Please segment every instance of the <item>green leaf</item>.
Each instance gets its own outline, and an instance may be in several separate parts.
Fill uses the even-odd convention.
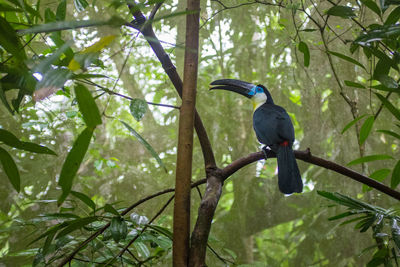
[[[396,164],[393,170],[392,175],[391,182],[391,186],[392,188],[396,188],[397,186],[400,182],[400,159]]]
[[[64,223],[61,223],[51,227],[46,231],[38,237],[36,238],[27,245],[30,245],[45,237],[49,235],[54,235],[58,230],[63,228],[67,226],[70,223],[66,222],[62,222]]]
[[[72,148],[68,154],[66,159],[62,167],[58,185],[62,188],[63,193],[58,200],[58,205],[61,205],[71,191],[73,180],[76,174],[85,155],[91,140],[93,133],[94,129],[88,127],[80,134],[74,143]]]
[[[383,104],[397,119],[398,120],[400,120],[400,110],[398,109],[385,98],[385,97],[378,93],[375,93],[380,100]]]
[[[383,133],[387,135],[389,135],[400,140],[400,134],[396,133],[392,131],[386,130],[377,130],[377,132],[379,132]]]
[[[352,8],[347,6],[342,6],[339,5],[332,7],[326,12],[328,15],[337,16],[344,18],[351,18],[356,17],[356,16]]]
[[[339,219],[350,216],[355,215],[356,213],[349,211],[342,213],[332,217],[328,218],[329,221],[331,221]]]
[[[71,191],[71,194],[79,199],[83,202],[89,207],[95,211],[96,210],[96,206],[95,204],[90,197],[85,194],[84,194],[80,192],[75,191]]]
[[[361,157],[348,163],[347,165],[349,166],[363,163],[373,161],[380,160],[393,159],[393,157],[383,154],[379,154],[381,155],[373,155]]]
[[[111,221],[110,228],[111,233],[113,240],[117,243],[121,240],[125,239],[127,235],[127,226],[126,222],[122,217],[118,216],[119,217],[113,217]]]
[[[117,216],[120,216],[119,212],[111,205],[109,204],[105,204],[104,209],[105,212],[108,212]]]
[[[400,249],[400,228],[397,223],[396,219],[393,218],[392,221],[391,229],[392,235],[393,240],[397,247],[397,249]]]
[[[131,127],[126,123],[122,121],[120,121],[132,134],[135,138],[137,138],[140,143],[145,146],[145,147],[157,161],[160,166],[164,169],[166,173],[168,172],[164,164],[161,159],[149,143],[142,137]]]
[[[359,83],[347,80],[344,81],[345,85],[346,85],[350,87],[360,88],[364,89],[367,88],[363,85]]]
[[[173,235],[171,231],[168,229],[160,226],[154,225],[152,225],[148,224],[147,227],[152,229],[161,234],[167,237],[171,240],[173,239]]]
[[[20,42],[20,41],[11,25],[8,23],[4,17],[0,16],[0,46],[2,47],[8,52],[14,56],[17,60],[22,61],[27,58],[24,50]]]
[[[365,70],[365,68],[361,63],[354,59],[350,57],[345,55],[338,52],[331,51],[327,51],[327,53],[328,53],[335,56],[347,61],[354,64],[359,66]]]
[[[102,123],[102,122],[99,110],[91,94],[87,88],[83,85],[78,83],[75,87],[75,92],[79,108],[83,116],[86,125],[91,128],[95,128],[98,125]]]
[[[134,118],[138,121],[139,121],[142,119],[146,112],[148,108],[148,105],[146,101],[141,99],[133,99],[130,103],[130,112]]]
[[[74,0],[74,4],[77,11],[80,12],[84,10],[88,5],[88,2],[85,0]]]
[[[3,167],[3,169],[12,185],[17,192],[20,192],[20,177],[19,172],[17,166],[14,161],[10,155],[7,151],[0,147],[0,161]]]
[[[368,0],[361,0],[362,3],[375,13],[380,17],[381,15],[381,11],[379,7],[375,2],[376,1]]]
[[[363,115],[358,117],[353,120],[344,127],[341,133],[342,134],[348,130],[350,128],[358,121],[365,117],[366,116],[368,115],[366,114]]]
[[[19,8],[16,8],[4,3],[0,3],[0,11],[5,12],[23,12],[23,10]]]
[[[146,258],[148,258],[150,256],[150,252],[146,245],[142,242],[134,242],[133,244],[137,251]]]
[[[387,25],[394,24],[399,21],[400,17],[400,6],[399,6],[395,8],[389,15],[386,20],[384,24]]]
[[[57,155],[55,152],[44,146],[39,145],[34,143],[21,141],[14,135],[10,132],[4,129],[0,129],[0,142],[2,142],[7,145],[15,148],[27,151],[42,154],[46,154]]]
[[[114,26],[120,26],[127,22],[118,17],[113,17],[108,20],[92,20],[70,21],[60,21],[43,24],[37,25],[27,29],[18,30],[17,33],[21,35],[36,33],[47,33],[57,31],[82,28],[90,27],[107,25]]]
[[[56,20],[59,21],[64,21],[66,17],[66,0],[61,0],[59,3],[58,8],[57,6],[56,16]]]
[[[381,74],[383,75],[378,75],[378,79],[381,83],[382,84],[386,87],[390,89],[397,89],[399,86],[397,82],[391,77],[387,75],[385,75]]]
[[[396,25],[384,25],[377,27],[372,30],[368,31],[367,33],[363,33],[358,37],[353,41],[363,46],[364,46],[371,42],[382,41],[380,40],[387,39],[396,39],[400,34],[400,25],[394,24]]]
[[[381,169],[379,170],[378,170],[372,173],[369,177],[380,182],[382,182],[388,175],[391,171],[390,169]]]
[[[310,60],[310,54],[309,49],[306,43],[301,41],[300,42],[298,46],[299,51],[303,53],[304,57],[304,66],[307,67],[309,66]]]
[[[82,228],[86,225],[98,220],[98,217],[96,216],[89,216],[91,217],[80,218],[73,221],[69,222],[68,226],[66,227],[61,231],[57,234],[56,239],[58,239],[74,231]]]
[[[360,144],[363,144],[369,135],[371,131],[372,127],[374,123],[375,118],[372,114],[372,116],[368,117],[365,121],[361,127],[360,132]]]

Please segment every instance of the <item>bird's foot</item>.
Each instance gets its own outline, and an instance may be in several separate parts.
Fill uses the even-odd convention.
[[[268,146],[264,146],[262,149],[264,156],[265,159],[269,158],[268,157],[268,152],[269,154],[271,150]]]

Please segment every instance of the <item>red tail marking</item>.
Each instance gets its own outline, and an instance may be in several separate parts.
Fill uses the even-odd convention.
[[[289,146],[289,142],[287,141],[285,141],[279,144],[281,146]]]

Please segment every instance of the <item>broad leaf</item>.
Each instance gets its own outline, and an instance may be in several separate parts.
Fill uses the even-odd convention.
[[[85,194],[84,194],[80,192],[75,191],[71,191],[71,194],[79,199],[83,202],[89,207],[93,210],[95,211],[96,210],[96,206],[95,204],[90,197]]]
[[[3,16],[0,16],[0,46],[2,47],[8,52],[14,56],[17,60],[21,61],[27,58],[24,50],[21,44],[19,39],[16,34],[14,29],[12,27],[6,20]]]
[[[113,240],[117,243],[121,240],[125,239],[127,235],[127,226],[126,222],[122,217],[118,216],[119,217],[113,217],[110,224],[110,229]]]
[[[71,191],[73,180],[76,174],[85,155],[91,140],[93,134],[94,128],[90,128],[88,127],[80,134],[74,143],[72,148],[68,154],[62,168],[59,180],[59,185],[62,189],[63,193],[58,200],[58,205],[61,205]]]
[[[164,172],[168,172],[164,164],[161,159],[150,144],[142,137],[131,127],[126,123],[122,121],[120,121],[132,134],[135,138],[137,138],[139,142],[143,144],[145,147],[157,161],[161,167],[166,171]]]
[[[301,41],[298,46],[299,51],[303,53],[304,59],[304,66],[307,67],[309,66],[310,60],[310,54],[309,49],[306,43]]]
[[[56,20],[59,21],[64,21],[66,17],[66,0],[61,0],[59,3],[59,4],[56,11]]]
[[[74,231],[82,228],[88,224],[89,224],[99,219],[98,218],[97,216],[89,216],[91,217],[80,218],[73,221],[69,222],[67,227],[66,227],[61,231],[57,234],[56,239],[58,239]]]
[[[391,183],[391,187],[394,188],[398,187],[397,186],[400,182],[400,159],[395,166],[392,173]]]
[[[342,6],[338,5],[338,6],[331,7],[326,13],[329,15],[342,17],[343,18],[351,18],[356,17],[356,16],[352,8],[347,6]]]
[[[375,13],[380,17],[381,15],[381,11],[379,7],[375,2],[376,1],[368,0],[361,0],[362,3]]]
[[[361,157],[348,163],[347,165],[349,166],[363,163],[367,162],[380,160],[393,159],[393,157],[383,154],[379,154],[381,155],[373,155]]]
[[[129,109],[130,107],[130,112],[134,118],[138,121],[139,121],[142,119],[146,112],[148,108],[148,105],[146,101],[141,99],[133,99],[130,103]]]
[[[99,110],[91,94],[87,88],[83,85],[78,83],[75,87],[75,92],[77,101],[84,120],[87,126],[91,128],[95,128],[98,125],[102,123],[102,122]]]
[[[400,110],[397,108],[390,102],[385,97],[378,93],[375,93],[380,100],[383,104],[397,119],[398,120],[400,120]]]
[[[359,66],[364,69],[366,68],[361,64],[361,63],[354,59],[350,57],[345,55],[338,52],[331,51],[327,51],[327,53],[328,53],[335,56],[347,61],[354,64]]]
[[[386,25],[395,24],[400,18],[400,6],[399,6],[395,8],[389,15],[386,20],[384,24]]]
[[[360,120],[366,116],[368,115],[366,114],[363,115],[358,117],[353,120],[344,127],[341,133],[342,135],[345,132],[356,123]]]
[[[361,127],[360,132],[360,144],[363,144],[369,135],[371,131],[372,127],[374,123],[375,118],[372,114],[372,116],[368,117],[365,121]]]
[[[7,151],[0,147],[0,161],[3,167],[3,169],[9,180],[14,188],[17,192],[20,192],[20,177],[19,172],[17,166],[14,161],[10,155]]]
[[[109,204],[105,204],[104,209],[105,212],[108,212],[117,216],[120,216],[119,212],[111,205]]]

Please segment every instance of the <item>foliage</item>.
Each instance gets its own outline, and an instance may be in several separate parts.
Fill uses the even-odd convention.
[[[368,251],[375,250],[371,260],[368,262],[367,266],[378,266],[382,264],[385,266],[397,266],[398,262],[400,245],[400,229],[399,225],[400,221],[400,216],[398,216],[398,211],[390,209],[386,210],[382,208],[345,196],[339,193],[332,193],[324,191],[318,191],[318,194],[340,205],[347,207],[347,211],[329,218],[330,221],[346,218],[347,220],[339,224],[342,226],[351,223],[357,223],[354,227],[355,229],[359,229],[361,233],[371,229],[372,231],[372,236],[376,243],[375,245],[365,248],[362,253],[366,253]]]
[[[0,214],[0,262],[14,267],[30,263],[51,265],[104,225],[110,222],[110,227],[85,247],[76,258],[93,262],[122,261],[125,265],[166,264],[170,263],[171,212],[167,209],[163,217],[150,224],[146,219],[160,209],[162,201],[148,202],[129,216],[121,216],[122,208],[157,191],[173,186],[171,175],[175,166],[178,111],[146,103],[177,105],[179,101],[164,71],[144,40],[127,26],[132,19],[125,1],[58,1],[0,1],[0,120],[1,199]],[[276,3],[265,1],[203,1],[197,108],[209,132],[218,165],[225,166],[234,160],[259,149],[251,129],[251,107],[230,95],[211,96],[207,93],[208,83],[217,78],[235,78],[263,83],[270,89],[276,103],[288,109],[295,126],[298,148],[310,147],[313,153],[348,165],[395,189],[400,182],[399,133],[399,28],[400,8],[396,1],[365,1],[336,4],[330,1],[300,1]],[[233,259],[237,264],[252,262],[271,266],[314,265],[361,265],[370,260],[372,251],[357,257],[370,241],[369,237],[355,235],[351,229],[334,229],[326,223],[315,189],[342,192],[392,207],[398,204],[377,193],[325,170],[299,163],[307,189],[303,195],[285,197],[276,192],[275,161],[268,159],[263,166],[260,162],[242,170],[225,183],[224,192],[214,219],[209,255],[210,266],[226,265]],[[182,71],[185,1],[141,1],[137,6],[147,15],[156,3],[164,2],[152,24],[178,69]],[[374,232],[379,218],[371,222],[374,214],[383,215],[380,226],[386,223],[383,250],[378,249],[372,258],[380,260],[389,258],[397,247],[396,216],[387,211],[368,204],[369,226]],[[204,177],[200,148],[196,143],[194,158],[193,181]],[[138,234],[130,255],[115,256]],[[336,194],[331,194],[341,200],[358,201]],[[193,194],[193,206],[198,205],[199,199]]]

